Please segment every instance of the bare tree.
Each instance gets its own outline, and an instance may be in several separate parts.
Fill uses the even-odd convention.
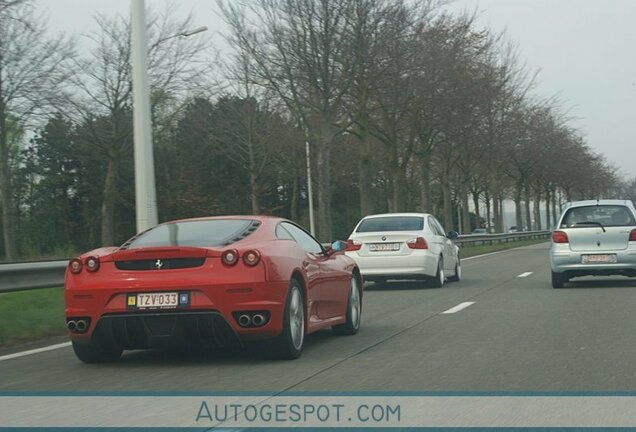
[[[16,214],[11,177],[9,169],[12,140],[10,130],[15,127],[14,123],[21,127],[38,120],[42,114],[46,114],[52,107],[61,102],[61,97],[70,75],[69,60],[73,55],[73,42],[63,36],[48,39],[45,33],[45,21],[36,15],[31,1],[0,1],[0,201],[2,209],[2,219],[5,259],[14,260],[18,254],[15,235],[16,229]]]
[[[229,2],[221,5],[224,15],[232,30],[231,42],[242,51],[248,53],[253,60],[260,82],[279,97],[292,115],[303,127],[311,146],[315,162],[318,199],[317,219],[319,239],[330,239],[332,235],[331,206],[331,150],[337,136],[349,128],[351,120],[345,108],[345,98],[353,80],[355,60],[350,56],[351,12],[355,3],[347,0],[264,0],[260,2],[249,2],[242,5]]]

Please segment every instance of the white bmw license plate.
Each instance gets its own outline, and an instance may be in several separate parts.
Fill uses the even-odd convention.
[[[368,245],[371,252],[388,251],[398,251],[400,248],[400,243],[372,243]]]
[[[138,309],[157,308],[175,308],[179,306],[179,293],[175,292],[162,292],[158,293],[139,293],[135,295],[130,295],[128,298],[128,305]]]
[[[581,255],[581,262],[584,264],[593,264],[598,263],[602,264],[607,263],[617,263],[617,258],[616,254],[590,254],[588,255]]]

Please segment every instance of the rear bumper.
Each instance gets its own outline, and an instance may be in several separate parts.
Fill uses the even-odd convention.
[[[138,349],[192,344],[209,345],[223,345],[231,340],[246,341],[272,338],[282,333],[283,315],[288,285],[288,281],[201,286],[189,289],[178,288],[168,289],[146,289],[145,292],[175,291],[189,293],[191,303],[185,308],[171,309],[136,310],[126,306],[127,293],[142,291],[133,289],[66,288],[65,292],[67,321],[79,318],[86,319],[90,323],[85,333],[69,332],[70,339],[80,343],[87,343],[101,340],[111,342],[124,349]],[[241,327],[238,322],[238,315],[244,312],[263,312],[268,318],[264,325],[257,327]]]
[[[387,255],[367,256],[361,256],[356,253],[347,253],[347,255],[353,258],[356,262],[364,278],[371,280],[374,278],[384,277],[398,279],[411,279],[421,277],[434,277],[437,271],[437,256],[427,251],[418,252],[405,256],[391,256]]]
[[[570,277],[590,275],[615,275],[636,276],[636,249],[629,248],[624,250],[616,251],[573,251],[563,248],[558,249],[553,246],[550,251],[550,263],[552,271],[558,273],[566,273]],[[612,263],[597,264],[581,263],[582,255],[591,254],[615,254],[617,258],[617,263]]]
[[[113,346],[122,349],[133,349],[166,348],[180,346],[194,346],[206,348],[225,348],[242,344],[241,340],[221,314],[216,311],[201,311],[197,312],[176,312],[106,315],[101,317],[96,324],[90,336],[84,336],[72,335],[72,340],[82,343],[90,342],[102,346]]]

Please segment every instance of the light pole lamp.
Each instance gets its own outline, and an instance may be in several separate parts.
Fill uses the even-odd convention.
[[[133,106],[134,150],[135,185],[136,207],[136,219],[137,233],[154,226],[158,223],[155,182],[154,161],[150,108],[150,101],[148,77],[147,44],[145,13],[145,0],[131,0],[131,55]]]
[[[133,107],[134,149],[136,220],[137,233],[157,225],[158,221],[152,134],[150,104],[150,94],[148,78],[148,63],[147,54],[148,46],[146,33],[145,0],[131,0],[131,57],[132,79]],[[187,37],[207,30],[206,25],[189,31],[185,31],[163,39],[157,43],[178,36]]]

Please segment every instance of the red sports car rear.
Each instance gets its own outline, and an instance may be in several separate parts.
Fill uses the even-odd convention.
[[[264,347],[268,352],[282,358],[297,358],[302,351],[305,334],[330,326],[338,334],[355,334],[360,326],[362,291],[362,279],[354,261],[342,253],[345,245],[338,241],[327,249],[301,228],[286,219],[256,216],[194,218],[164,223],[138,235],[121,246],[93,250],[71,260],[66,272],[65,291],[67,326],[77,358],[86,362],[112,361],[119,358],[123,350],[180,346],[221,347],[256,340],[268,340]]]

